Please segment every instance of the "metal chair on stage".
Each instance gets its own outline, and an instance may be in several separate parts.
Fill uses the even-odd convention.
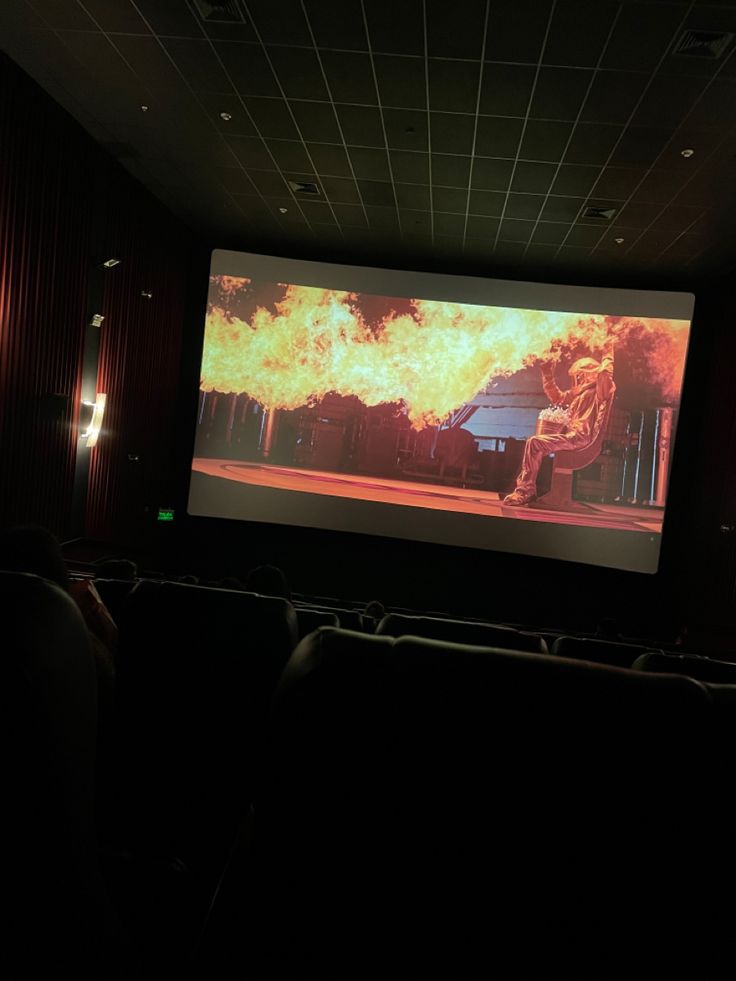
[[[600,453],[607,430],[615,395],[611,395],[601,411],[602,417],[597,435],[591,443],[581,449],[557,451],[553,456],[553,469],[550,490],[535,502],[534,507],[540,506],[555,509],[573,510],[582,506],[573,501],[572,497],[574,472],[584,469],[595,461]]]

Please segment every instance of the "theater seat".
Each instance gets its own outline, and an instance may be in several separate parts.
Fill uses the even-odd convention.
[[[102,579],[94,578],[93,583],[113,619],[117,624],[123,614],[128,597],[135,585],[134,581],[128,580]]]
[[[186,864],[212,872],[227,851],[234,830],[249,804],[263,718],[280,675],[299,636],[296,615],[289,601],[247,593],[166,582],[144,582],[134,587],[120,625],[119,688],[121,791],[118,807],[128,823],[118,833],[135,835],[135,842],[184,859]]]
[[[393,614],[389,614],[381,620],[375,631],[377,635],[397,637],[410,635],[457,643],[496,647],[509,650],[525,651],[532,653],[547,653],[547,646],[545,641],[540,635],[500,625],[427,617]]]
[[[1,695],[4,852],[3,887],[6,897],[3,921],[2,965],[5,977],[121,977],[127,957],[123,932],[103,884],[98,862],[94,810],[94,777],[96,737],[96,673],[85,624],[73,600],[58,587],[33,575],[0,572]]]
[[[331,626],[338,627],[340,624],[337,614],[326,610],[319,610],[302,607],[295,608],[298,624],[298,631],[299,639],[303,638],[313,631],[322,626]]]
[[[685,675],[705,682],[736,685],[736,664],[694,655],[687,655],[665,654],[661,652],[649,652],[640,655],[633,663],[633,669],[641,671]]]
[[[583,660],[620,667],[630,668],[639,656],[651,650],[649,647],[619,642],[571,636],[560,636],[554,642],[551,649],[552,653],[561,657]]]
[[[363,632],[366,628],[366,623],[363,615],[359,610],[328,606],[307,605],[297,604],[296,607],[298,616],[300,610],[310,610],[316,613],[329,615],[337,618],[336,624],[326,622],[318,625],[332,625],[339,626],[344,629],[359,631]]]
[[[460,977],[475,969],[497,977],[626,977],[634,963],[646,973],[671,970],[659,928],[677,933],[684,918],[692,937],[704,902],[701,875],[709,873],[698,852],[682,849],[682,829],[697,834],[712,802],[700,766],[713,750],[710,695],[704,686],[689,678],[651,675],[588,663],[407,637],[370,636],[325,627],[306,638],[295,651],[281,679],[272,714],[267,762],[255,806],[255,860],[240,893],[242,905],[232,919],[242,933],[247,923],[270,969],[330,978],[357,976],[390,962],[399,970],[447,972]],[[680,944],[680,968],[687,958]]]

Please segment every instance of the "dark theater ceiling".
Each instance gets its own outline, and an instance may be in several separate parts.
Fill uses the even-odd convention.
[[[7,52],[145,185],[212,244],[266,252],[425,268],[512,270],[524,279],[543,271],[554,278],[603,279],[621,276],[690,283],[724,273],[736,266],[736,3],[627,0],[168,0],[0,0],[0,42]]]

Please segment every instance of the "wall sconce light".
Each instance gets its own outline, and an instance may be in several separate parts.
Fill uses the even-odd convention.
[[[80,438],[86,440],[85,445],[89,448],[95,447],[103,421],[107,395],[103,393],[96,393],[95,402],[83,400],[80,416],[80,429],[84,430],[80,434]]]

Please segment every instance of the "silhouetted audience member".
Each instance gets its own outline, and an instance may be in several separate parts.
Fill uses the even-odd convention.
[[[290,601],[292,596],[284,573],[280,568],[270,565],[264,565],[254,568],[249,572],[245,581],[246,590],[268,596],[280,597]]]
[[[242,581],[235,577],[224,577],[218,581],[215,585],[220,588],[234,590],[245,590],[245,586]]]
[[[378,621],[382,620],[385,615],[386,617],[386,610],[384,606],[380,601],[372,600],[366,606],[364,612],[366,616],[371,617]]]
[[[70,581],[59,541],[48,529],[37,526],[22,526],[0,532],[0,569],[35,574],[56,584],[69,593],[79,607],[88,629],[96,667],[98,687],[98,731],[101,744],[106,742],[114,702],[115,677],[114,656],[117,649],[118,635],[117,627],[90,579]]]
[[[185,584],[198,585],[200,584],[200,580],[196,575],[186,574],[178,577],[177,582]]]
[[[621,635],[617,621],[614,617],[603,617],[598,623],[595,634],[596,638],[611,640],[615,640],[620,639]]]
[[[138,572],[136,563],[131,560],[125,559],[105,559],[95,564],[95,578],[106,578],[119,580],[132,581],[136,580]]]
[[[53,534],[43,527],[28,525],[3,530],[0,534],[0,568],[8,571],[32,573],[56,584],[68,593],[70,583],[60,544]]]

